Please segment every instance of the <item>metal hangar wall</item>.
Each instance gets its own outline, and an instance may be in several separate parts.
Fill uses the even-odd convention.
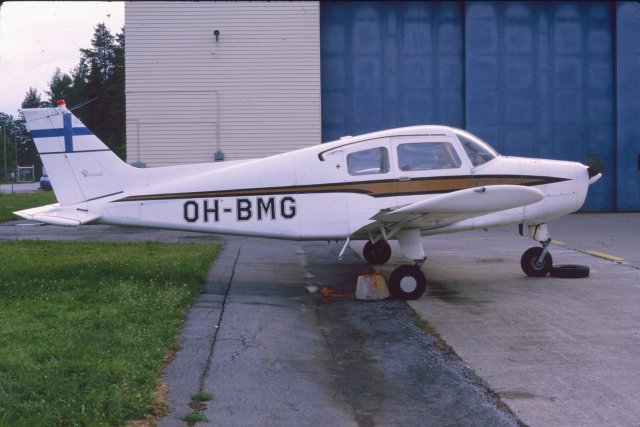
[[[138,2],[126,1],[125,5],[126,71],[127,159],[150,167],[224,160],[236,160],[264,157],[319,143],[321,138],[320,105],[319,3],[298,1],[290,2],[186,2],[182,1]]]
[[[583,211],[627,211],[640,209],[640,41],[640,2],[320,2],[321,87],[322,95],[322,141],[330,141],[346,134],[352,135],[387,128],[420,124],[445,124],[467,129],[485,139],[503,154],[508,155],[564,159],[603,165],[604,177],[592,187]]]

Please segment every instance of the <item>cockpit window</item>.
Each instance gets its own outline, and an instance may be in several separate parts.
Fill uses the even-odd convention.
[[[347,161],[348,171],[350,175],[362,175],[387,173],[389,170],[389,158],[387,149],[383,147],[379,147],[370,149],[354,152],[347,155]]]
[[[458,129],[454,129],[454,133],[456,134],[463,146],[465,151],[474,167],[485,163],[499,156],[499,154],[490,146],[488,144],[477,137],[465,131]]]
[[[397,149],[399,170],[403,171],[408,171],[457,168],[461,166],[461,161],[451,144],[444,142],[427,142],[423,143],[410,143],[398,145]]]

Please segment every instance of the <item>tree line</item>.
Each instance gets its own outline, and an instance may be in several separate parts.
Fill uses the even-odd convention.
[[[125,46],[124,27],[120,33],[112,34],[103,22],[95,27],[90,49],[80,49],[79,63],[67,74],[58,68],[54,71],[44,96],[34,87],[29,88],[21,105],[22,108],[54,107],[57,100],[64,99],[68,108],[99,138],[121,158],[126,158],[125,108]],[[39,170],[41,165],[35,146],[22,117],[16,117],[0,112],[0,124],[3,129],[7,147],[6,160],[4,147],[0,151],[0,166],[6,175],[16,169],[14,149],[17,148],[18,166],[36,165]],[[7,164],[6,172],[3,168]]]

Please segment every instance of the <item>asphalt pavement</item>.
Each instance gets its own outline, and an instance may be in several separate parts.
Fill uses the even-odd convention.
[[[401,301],[360,302],[353,299],[354,285],[358,274],[368,269],[354,254],[338,263],[339,246],[314,243],[295,243],[254,239],[229,239],[221,256],[214,264],[203,295],[189,312],[180,341],[182,349],[164,375],[170,390],[170,414],[160,422],[161,426],[184,425],[180,417],[189,411],[190,394],[200,391],[211,393],[213,398],[203,411],[211,426],[278,426],[301,425],[361,426],[388,425],[517,425],[517,420],[499,407],[499,400],[459,361],[446,356],[438,347],[437,340],[418,326],[410,308]],[[306,291],[308,285],[331,288],[337,295],[328,298]]]
[[[211,269],[202,295],[188,312],[179,340],[181,349],[163,375],[169,386],[169,414],[159,422],[164,426],[185,425],[181,417],[190,410],[190,395],[201,390],[211,393],[214,399],[201,409],[209,421],[203,425],[550,425],[636,425],[640,415],[640,310],[640,214],[593,214],[568,216],[550,224],[554,263],[583,263],[592,269],[587,279],[526,278],[519,268],[520,253],[536,243],[519,237],[512,228],[425,238],[428,290],[422,298],[409,304],[400,301],[362,302],[353,299],[357,276],[370,270],[354,253],[337,261],[340,245],[229,238],[190,233],[104,226],[70,228],[32,225],[23,221],[0,224],[0,240],[27,239],[156,240],[179,242],[214,239],[225,247]],[[334,293],[326,297],[306,291],[307,285],[330,288]],[[390,271],[397,259],[381,270]]]

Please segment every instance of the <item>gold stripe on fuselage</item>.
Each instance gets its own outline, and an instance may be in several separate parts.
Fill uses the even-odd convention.
[[[483,176],[465,176],[418,178],[407,180],[378,180],[355,182],[336,183],[241,189],[175,193],[135,195],[113,201],[120,202],[155,200],[192,199],[222,197],[237,197],[297,194],[329,193],[342,192],[368,195],[372,197],[382,197],[412,195],[447,193],[474,187],[496,185],[515,185],[536,186],[567,180],[562,178],[538,176],[502,175],[487,175]]]

